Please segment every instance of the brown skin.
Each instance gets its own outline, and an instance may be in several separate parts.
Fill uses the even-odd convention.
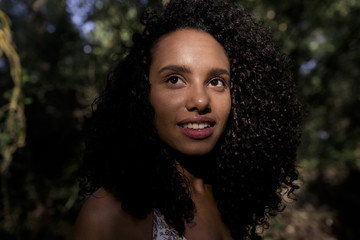
[[[196,209],[196,213],[193,222],[185,224],[185,238],[188,240],[228,240],[232,239],[230,233],[230,231],[221,219],[221,215],[217,208],[217,204],[214,198],[211,185],[209,184],[205,184],[201,178],[197,178],[180,166],[180,171],[189,179],[191,188],[191,197],[195,205]]]
[[[145,219],[137,219],[128,214],[121,209],[121,204],[111,193],[100,187],[92,196],[87,199],[80,212],[72,233],[71,240],[152,240],[153,213],[149,214]],[[180,167],[182,172],[187,176],[191,184],[191,195],[196,207],[196,214],[193,222],[185,224],[185,238],[188,240],[231,240],[230,231],[222,221],[220,213],[217,208],[216,202],[213,196],[211,185],[203,183],[203,179],[196,178],[184,169]]]
[[[126,240],[140,240],[151,239],[152,233],[152,225],[153,215],[151,214],[145,219],[140,220],[133,217],[122,210],[121,204],[111,193],[101,187],[87,199],[80,212],[74,226],[72,233],[71,240],[113,240],[117,239]]]
[[[228,58],[224,49],[210,34],[202,31],[191,29],[182,29],[168,34],[160,38],[160,39],[153,49],[153,60],[150,66],[149,77],[151,86],[150,97],[150,102],[155,111],[155,115],[154,124],[161,139],[171,147],[176,150],[184,154],[191,155],[203,155],[209,153],[213,148],[224,131],[231,107],[230,86],[230,66]],[[183,124],[188,122],[203,123],[211,123],[211,136],[206,136],[207,129],[195,131],[203,131],[206,137],[202,139],[195,139],[184,134]]]
[[[160,39],[153,50],[153,61],[150,67],[149,79],[151,84],[150,101],[155,111],[154,124],[161,139],[170,146],[183,154],[192,155],[203,155],[208,153],[212,150],[225,128],[231,107],[230,88],[230,65],[226,54],[222,46],[208,33],[192,29],[182,29],[166,35]],[[100,188],[85,203],[81,210],[73,230],[72,240],[152,240],[153,213],[149,214],[144,220],[136,219],[122,210],[120,202],[107,190]],[[214,198],[211,185],[205,184],[201,178],[196,178],[178,164],[178,170],[186,176],[190,183],[191,196],[196,208],[195,216],[192,222],[185,224],[185,239],[190,240],[225,240],[232,239],[229,230],[222,221],[220,213],[217,208],[217,204]],[[189,122],[199,124],[211,122],[211,131],[205,129],[199,130],[189,132],[203,131],[200,138],[186,133],[183,128]]]

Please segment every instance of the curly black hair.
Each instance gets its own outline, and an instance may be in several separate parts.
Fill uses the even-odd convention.
[[[195,208],[190,196],[188,180],[177,169],[175,163],[181,157],[160,140],[152,123],[154,111],[149,102],[150,83],[148,79],[149,67],[152,60],[152,48],[161,37],[178,29],[190,28],[208,32],[224,47],[230,62],[232,107],[225,132],[211,154],[212,159],[210,180],[215,198],[224,223],[228,226],[234,239],[257,238],[256,227],[267,227],[269,218],[284,209],[284,190],[287,197],[294,197],[294,190],[299,187],[295,182],[299,176],[296,167],[296,153],[301,137],[302,106],[297,97],[289,60],[275,45],[269,30],[242,8],[225,1],[193,0],[173,0],[160,12],[146,10],[141,21],[145,26],[142,33],[134,34],[133,45],[126,57],[120,60],[108,76],[105,91],[94,101],[94,110],[87,129],[86,149],[81,174],[80,188],[82,193],[90,193],[100,186],[110,190],[121,202],[123,209],[135,217],[140,218],[144,217],[156,208],[164,215],[167,222],[181,234],[185,231],[184,222],[190,222],[194,217]]]

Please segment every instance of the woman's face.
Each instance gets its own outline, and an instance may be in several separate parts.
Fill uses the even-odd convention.
[[[211,35],[205,32],[192,29],[181,29],[161,37],[152,50],[153,59],[150,67],[149,78],[151,86],[150,101],[155,111],[154,124],[161,139],[174,149],[188,155],[203,155],[211,151],[224,131],[231,107],[230,88],[230,67],[228,58],[224,49]]]

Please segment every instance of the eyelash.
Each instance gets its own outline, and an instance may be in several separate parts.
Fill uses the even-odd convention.
[[[177,76],[170,76],[166,78],[166,82],[170,84],[174,85],[178,83],[178,81],[183,81],[181,77]],[[222,83],[223,87],[226,88],[227,86],[227,82],[223,79],[219,77],[217,77],[210,79],[208,82],[208,84],[212,84],[214,82],[212,81],[217,81]],[[177,80],[176,83],[172,82],[172,80],[173,80],[175,79]],[[216,85],[211,85],[215,87],[219,84],[217,83]]]
[[[217,81],[217,84],[212,86],[217,86],[219,81],[220,82],[221,82],[224,88],[227,86],[226,81],[224,79],[220,78],[211,78],[213,79],[209,80],[209,84],[210,84],[214,81]]]
[[[167,82],[171,84],[176,84],[179,80],[182,81],[183,81],[181,77],[177,76],[171,76],[167,78],[166,81]],[[174,79],[177,79],[177,82],[175,83],[170,82]]]

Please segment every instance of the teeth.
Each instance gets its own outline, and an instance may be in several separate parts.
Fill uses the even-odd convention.
[[[188,124],[184,124],[183,127],[184,128],[189,128],[197,130],[199,129],[203,129],[211,126],[210,125],[209,123],[186,123]]]

